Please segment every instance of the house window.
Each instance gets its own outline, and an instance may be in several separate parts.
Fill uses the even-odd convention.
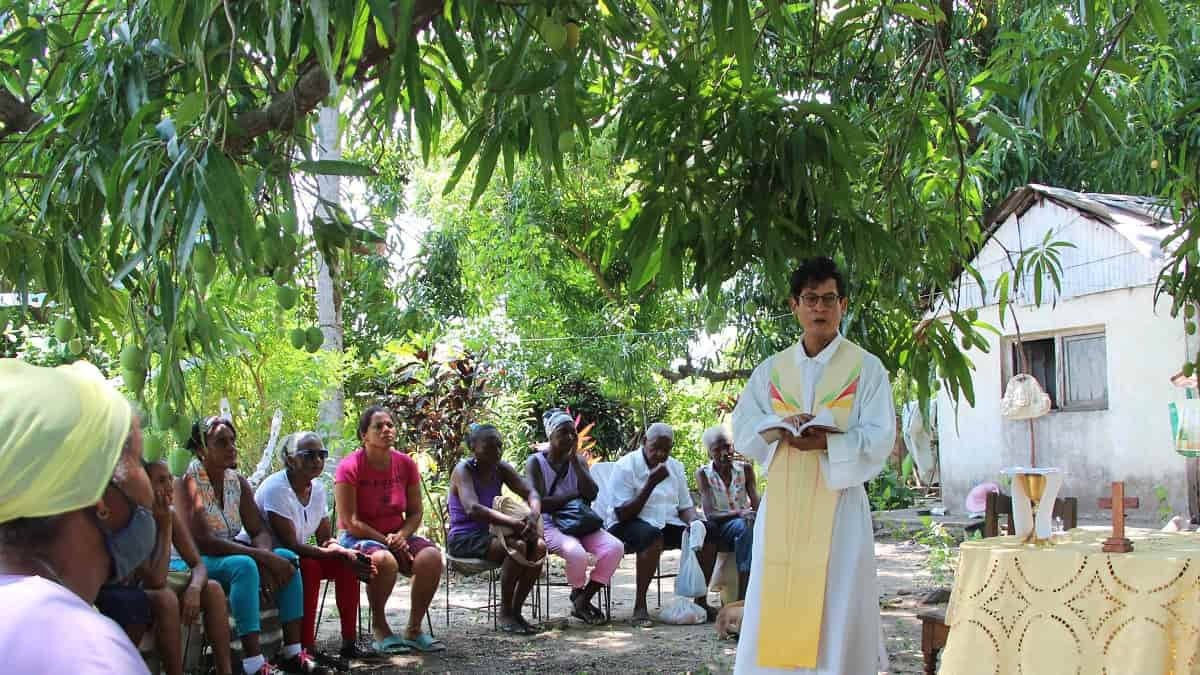
[[[1024,340],[1021,344],[1022,350],[1017,350],[1015,343],[1012,352],[1013,360],[1011,372],[1015,373],[1026,372],[1025,368],[1039,383],[1049,396],[1051,400],[1052,409],[1059,409],[1059,403],[1056,373],[1055,344],[1055,338],[1046,338],[1033,340]],[[1024,351],[1025,365],[1021,363],[1021,351]]]
[[[1008,340],[1010,356],[1005,381],[1014,373],[1027,372],[1037,379],[1051,399],[1052,409],[1061,411],[1102,410],[1108,407],[1107,380],[1106,337],[1103,331],[1071,331],[1049,336],[1044,335],[1023,339],[1019,351],[1015,339]],[[1024,352],[1026,363],[1022,365],[1020,352]]]

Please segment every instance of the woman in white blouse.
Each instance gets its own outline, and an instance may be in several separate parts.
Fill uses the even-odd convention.
[[[299,556],[303,584],[304,612],[301,635],[303,648],[318,660],[340,669],[345,669],[349,660],[374,656],[375,652],[357,643],[356,637],[359,596],[359,581],[371,578],[374,570],[369,558],[363,554],[340,546],[333,538],[328,506],[327,490],[320,479],[328,453],[317,433],[306,431],[295,433],[284,439],[280,452],[285,468],[264,480],[255,493],[255,501],[274,540],[274,545],[292,550]],[[317,602],[320,584],[323,579],[334,579],[336,600],[341,625],[342,645],[338,659],[316,652],[315,643]]]

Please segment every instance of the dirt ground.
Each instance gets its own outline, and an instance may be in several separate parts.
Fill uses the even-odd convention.
[[[713,624],[690,626],[657,625],[648,629],[633,628],[628,621],[633,605],[634,583],[632,558],[625,558],[613,581],[613,624],[594,628],[570,618],[566,588],[552,588],[549,614],[540,619],[544,631],[534,637],[510,636],[493,631],[490,617],[483,612],[452,608],[447,626],[443,585],[432,606],[433,631],[449,645],[446,652],[422,656],[397,656],[381,662],[355,664],[354,673],[432,672],[437,673],[724,673],[732,671],[737,642],[719,640]],[[921,673],[919,607],[919,594],[936,586],[925,568],[926,549],[911,542],[881,539],[876,542],[884,632],[893,675]],[[451,580],[451,604],[478,607],[487,604],[486,575],[463,580],[456,574]],[[408,610],[408,586],[400,582],[388,607],[389,621],[395,630],[403,626]],[[330,650],[336,649],[338,625],[331,592],[320,629],[321,642]],[[552,581],[563,582],[561,560],[552,556]],[[673,570],[677,564],[677,553],[664,554],[663,570]],[[662,586],[664,605],[672,599],[672,579],[665,579]],[[652,615],[656,606],[655,588],[652,584],[649,599]]]

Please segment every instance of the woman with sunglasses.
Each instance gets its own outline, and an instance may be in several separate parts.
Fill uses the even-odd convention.
[[[328,453],[317,433],[302,430],[285,438],[280,449],[280,458],[285,468],[266,478],[255,493],[255,501],[273,540],[273,546],[287,549],[299,556],[303,587],[304,613],[302,621],[301,642],[304,649],[318,660],[339,670],[348,669],[348,660],[374,657],[377,653],[358,645],[356,637],[356,622],[359,604],[359,579],[366,581],[375,575],[374,566],[366,555],[341,546],[332,537],[333,532],[329,515],[327,490],[321,478]],[[334,580],[336,603],[341,625],[342,645],[337,659],[316,651],[316,613],[321,580]]]
[[[226,592],[242,648],[244,673],[270,675],[278,672],[323,674],[331,672],[317,663],[301,646],[301,619],[303,615],[303,590],[296,553],[285,548],[272,546],[272,539],[253,500],[253,491],[247,479],[237,472],[238,456],[237,433],[231,421],[222,417],[210,416],[194,424],[187,446],[195,456],[177,483],[178,509],[191,533],[211,578],[219,582]],[[260,592],[274,596],[283,633],[283,645],[273,664],[265,660],[261,647]]]

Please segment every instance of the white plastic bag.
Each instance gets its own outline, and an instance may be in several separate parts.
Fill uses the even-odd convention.
[[[694,549],[689,546],[689,533],[685,532],[683,536],[679,565],[678,575],[675,580],[675,594],[685,598],[696,598],[706,595],[707,587]]]
[[[1024,374],[1018,374],[1010,379],[1001,402],[1001,413],[1004,418],[1012,420],[1030,419],[1042,416],[1049,412],[1051,405],[1050,399],[1036,379],[1030,375]]]
[[[674,597],[670,603],[658,612],[658,620],[663,623],[677,625],[693,625],[706,623],[707,617],[707,612],[692,600],[684,597]]]

